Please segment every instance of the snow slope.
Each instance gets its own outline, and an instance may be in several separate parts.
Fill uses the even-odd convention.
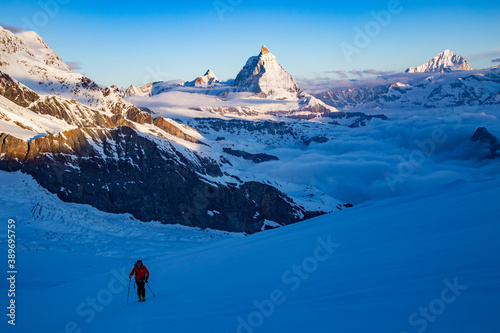
[[[44,234],[45,223],[56,226],[60,218],[55,215],[37,223],[33,220],[24,220],[21,210],[29,206],[28,201],[19,205],[20,194],[12,196],[17,179],[2,187],[2,220],[18,216],[17,229],[19,241],[25,244],[19,248],[18,313],[17,330],[24,332],[202,332],[453,332],[498,332],[500,304],[500,242],[499,207],[490,201],[500,195],[500,180],[473,183],[459,182],[430,191],[394,199],[374,200],[335,215],[335,220],[329,215],[305,222],[240,239],[221,240],[210,245],[174,252],[168,251],[170,243],[162,244],[128,232],[114,233],[98,227],[102,222],[88,223],[90,228],[104,231],[80,244],[70,239]],[[126,307],[128,275],[134,259],[142,257],[151,272],[150,286],[156,294],[155,299],[147,289],[148,302],[139,304],[135,302],[134,289],[130,291],[130,304]],[[167,237],[173,229],[156,226],[149,230],[159,237]],[[114,246],[117,252],[95,252],[98,248]],[[2,234],[6,234],[6,223],[1,223]],[[33,237],[37,229],[39,238]]]
[[[37,184],[32,177],[19,172],[11,173],[0,171],[0,202],[3,208],[0,217],[4,220],[11,218],[19,221],[18,228],[23,233],[18,237],[17,248],[23,252],[37,251],[66,252],[72,256],[76,254],[94,255],[98,257],[114,257],[127,251],[133,251],[130,257],[139,253],[147,257],[191,247],[193,243],[203,243],[224,237],[242,237],[242,235],[220,231],[203,230],[177,225],[164,225],[157,222],[145,223],[135,219],[131,214],[113,214],[102,212],[89,205],[62,202],[56,195],[49,192]],[[6,231],[3,223],[1,231]]]

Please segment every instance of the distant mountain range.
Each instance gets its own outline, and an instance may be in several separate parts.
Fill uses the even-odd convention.
[[[317,117],[330,116],[334,113],[340,117],[339,110],[347,111],[355,109],[371,109],[384,107],[421,108],[454,107],[464,105],[490,105],[500,103],[500,75],[497,66],[483,70],[473,70],[465,59],[449,50],[446,50],[421,66],[408,68],[404,73],[391,75],[384,78],[387,83],[374,85],[369,84],[351,88],[342,88],[328,89],[310,94],[303,92],[292,77],[279,64],[267,47],[263,46],[259,55],[250,58],[234,80],[226,83],[214,82],[207,84],[208,80],[203,77],[185,83],[159,82],[151,83],[143,87],[132,86],[125,90],[124,97],[145,96],[152,96],[171,91],[186,91],[217,96],[223,100],[231,99],[230,93],[249,92],[261,99],[289,101],[297,100],[298,104],[294,106],[288,105],[280,110],[263,103],[258,107],[253,104],[225,107],[222,103],[216,107],[200,106],[199,110],[206,110],[219,114],[232,114],[254,116],[265,114],[278,114],[310,119]],[[202,82],[195,91],[187,88],[198,86],[193,82]]]
[[[194,80],[185,82],[154,82],[141,87],[131,86],[126,89],[113,86],[114,90],[128,100],[138,105],[145,102],[132,98],[157,96],[166,93],[186,93],[213,96],[213,100],[205,105],[201,104],[192,109],[217,115],[231,115],[242,118],[249,118],[253,119],[275,117],[285,117],[295,119],[329,118],[335,123],[355,127],[365,123],[374,117],[385,119],[383,115],[370,116],[363,113],[347,114],[325,103],[314,96],[301,90],[292,76],[286,72],[266,46],[262,46],[260,53],[256,56],[250,57],[235,79],[227,82],[220,82],[211,70]]]
[[[301,92],[293,77],[284,70],[278,62],[276,58],[269,50],[266,46],[263,46],[259,55],[249,58],[246,64],[239,73],[234,81],[222,86],[214,87],[216,83],[220,83],[220,81],[210,69],[204,75],[199,77],[192,81],[182,82],[158,82],[150,83],[142,87],[138,87],[131,85],[128,89],[117,88],[118,91],[122,91],[124,97],[137,96],[153,96],[172,89],[182,87],[198,87],[206,89],[218,88],[220,90],[226,88],[236,92],[250,92],[261,98],[284,99],[296,99],[298,94]]]
[[[428,108],[491,105],[500,104],[500,75],[499,66],[481,70],[473,70],[464,58],[451,51],[447,50],[432,59],[427,63],[418,67],[411,67],[402,74],[389,75],[383,78],[387,83],[374,85],[367,82],[366,86],[361,85],[353,88],[337,88],[314,93],[313,95],[325,103],[336,108],[345,110],[356,109],[394,108]]]

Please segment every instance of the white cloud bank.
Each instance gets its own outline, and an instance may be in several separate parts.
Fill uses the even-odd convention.
[[[280,157],[280,161],[266,163],[254,166],[249,171],[259,174],[268,174],[279,179],[297,183],[310,184],[333,197],[357,204],[366,200],[389,196],[404,195],[458,181],[473,181],[500,177],[500,159],[492,160],[484,158],[490,152],[486,147],[470,140],[477,128],[484,125],[495,136],[500,137],[500,112],[494,108],[472,110],[458,109],[406,111],[397,111],[390,115],[391,121],[373,120],[369,126],[356,129],[339,128],[333,133],[329,133],[330,141],[323,144],[312,144],[308,149],[282,148],[272,149],[269,153]]]

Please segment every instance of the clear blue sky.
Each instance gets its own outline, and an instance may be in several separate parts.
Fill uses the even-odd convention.
[[[375,20],[371,13],[386,10],[397,0],[377,1],[263,1],[259,0],[141,1],[51,0],[23,1],[1,0],[0,5],[0,24],[35,29],[66,62],[78,62],[81,71],[101,84],[126,86],[130,84],[141,85],[147,81],[180,79],[189,80],[203,74],[210,67],[220,79],[234,78],[249,57],[259,53],[261,45],[265,44],[288,72],[297,78],[312,79],[329,76],[337,77],[327,72],[356,70],[401,71],[408,67],[420,65],[445,49],[450,49],[466,58],[474,68],[485,68],[498,64],[491,61],[500,58],[500,5],[498,1],[455,1],[400,0],[388,24],[374,24]],[[370,27],[369,46],[354,42],[358,27],[362,31]],[[357,47],[356,53],[351,53],[349,62],[342,49],[341,45]]]

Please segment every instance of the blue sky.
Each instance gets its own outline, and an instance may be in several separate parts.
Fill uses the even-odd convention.
[[[202,74],[210,67],[222,80],[234,78],[250,56],[258,54],[264,43],[288,72],[298,79],[341,78],[330,72],[356,70],[401,71],[408,67],[421,65],[446,48],[464,56],[474,68],[486,68],[498,64],[491,61],[500,58],[500,4],[496,1],[421,1],[402,0],[372,1],[274,1],[222,0],[186,1],[150,1],[146,2],[53,0],[25,1],[2,0],[0,4],[0,24],[36,30],[65,61],[78,63],[80,71],[101,84],[127,86],[131,84],[139,85],[158,80],[190,80]],[[382,13],[378,22],[373,13]],[[361,38],[359,31],[367,36]]]

